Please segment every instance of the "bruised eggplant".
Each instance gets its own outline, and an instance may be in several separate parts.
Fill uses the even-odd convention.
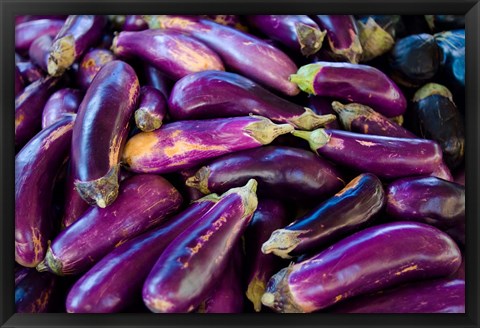
[[[139,105],[134,114],[136,124],[139,129],[145,132],[150,132],[161,127],[163,120],[167,113],[167,104],[166,100],[161,92],[155,88],[150,86],[143,86],[140,90]]]
[[[87,90],[96,75],[103,66],[107,63],[116,59],[112,52],[106,49],[92,49],[85,54],[82,59],[79,65],[78,71],[76,77],[76,81],[79,87],[84,90]]]
[[[45,128],[58,121],[66,114],[70,113],[74,114],[76,113],[81,102],[83,97],[83,93],[80,90],[68,88],[64,88],[59,90],[52,94],[46,103],[43,110],[42,117],[42,128]]]

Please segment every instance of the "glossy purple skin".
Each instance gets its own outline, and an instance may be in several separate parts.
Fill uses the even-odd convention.
[[[145,132],[149,132],[160,128],[167,113],[167,102],[161,91],[151,86],[144,86],[140,89],[139,104],[135,112],[135,121],[138,128]]]
[[[435,171],[442,162],[442,151],[440,147],[437,143],[430,140],[422,139],[414,139],[396,138],[361,134],[345,131],[329,129],[320,129],[313,131],[323,140],[316,144],[315,137],[311,135],[310,140],[311,148],[320,155],[338,164],[360,172],[367,172],[372,173],[381,178],[392,179],[417,175],[427,175]],[[294,134],[301,133],[296,131]],[[326,144],[322,145],[326,140]]]
[[[24,82],[20,72],[17,66],[15,66],[15,96],[16,96],[22,92],[24,87]]]
[[[48,59],[51,46],[54,38],[48,35],[43,35],[33,41],[29,49],[29,55],[31,62],[40,67],[43,71],[48,72],[47,64],[48,66]]]
[[[68,275],[77,274],[85,271],[107,254],[123,243],[160,224],[165,221],[167,217],[179,209],[183,200],[179,192],[164,178],[154,175],[135,175],[122,183],[117,200],[107,208],[92,207],[78,220],[59,234],[51,243],[45,260],[37,266],[37,270],[48,271],[60,275]]]
[[[129,139],[122,156],[122,162],[132,171],[138,173],[169,173],[192,168],[216,157],[241,150],[260,147],[264,144],[254,138],[249,130],[254,126],[266,122],[266,119],[258,116],[239,117],[205,120],[179,121],[163,125],[160,129],[150,132],[141,132]],[[274,126],[272,122],[272,127],[281,131],[273,134],[274,137],[281,134],[290,132],[281,125]],[[263,128],[259,128],[262,133]]]
[[[53,92],[58,80],[57,78],[51,78],[50,77],[40,79],[29,85],[15,98],[15,145],[17,149],[21,149],[25,144],[41,130],[42,113],[44,106]]]
[[[77,188],[79,182],[93,184],[96,180],[104,178],[118,168],[122,152],[127,138],[130,119],[136,106],[140,88],[138,79],[132,67],[124,62],[116,60],[104,65],[94,78],[83,99],[78,110],[77,122],[73,131],[72,150],[72,159],[76,170],[74,174]],[[110,195],[108,189],[102,196],[107,206],[116,198]],[[94,199],[94,195],[88,194],[80,194],[86,201],[93,204],[99,201]],[[118,187],[112,187],[113,194]]]
[[[105,64],[114,60],[115,60],[115,57],[111,51],[106,49],[91,49],[84,55],[79,65],[79,69],[76,75],[76,81],[79,87],[84,90],[87,90],[96,75]]]
[[[410,177],[397,180],[391,183],[387,189],[387,203],[386,210],[388,215],[392,218],[398,220],[409,220],[421,222],[435,226],[440,229],[444,230],[456,226],[465,222],[465,187],[456,183],[447,181],[434,177]]]
[[[30,269],[26,275],[20,282],[15,284],[15,313],[43,313],[50,312],[52,301],[52,295],[55,291],[55,289],[58,285],[56,277],[49,273],[40,273],[33,269]]]
[[[289,76],[297,71],[296,64],[283,52],[258,38],[231,27],[219,24],[209,20],[197,17],[175,16],[154,16],[148,21],[151,28],[162,28],[174,30],[187,33],[204,43],[219,54],[226,66],[244,76],[260,83],[267,87],[281,92],[292,97],[300,92],[297,86],[289,81]]]
[[[321,48],[323,40],[320,29],[314,21],[306,15],[247,15],[247,21],[253,26],[270,38],[283,44],[295,52],[308,56],[313,54]],[[305,36],[297,29],[305,26],[308,27],[312,30],[316,30],[318,34],[314,39],[312,35]]]
[[[47,242],[52,236],[53,223],[51,219],[51,209],[54,185],[58,174],[63,164],[67,160],[71,145],[71,139],[75,116],[68,116],[40,132],[16,155],[15,162],[15,261],[24,267],[35,267],[44,257],[47,246]]]
[[[125,20],[122,26],[122,30],[125,31],[139,31],[148,29],[148,25],[141,15],[125,15]]]
[[[148,64],[144,64],[142,74],[143,72],[143,81],[142,85],[148,85],[153,87],[160,91],[167,100],[169,97],[170,93],[173,83],[168,79],[166,75],[154,67]]]
[[[61,220],[61,228],[63,229],[68,227],[80,218],[90,207],[90,206],[80,195],[77,191],[74,184],[75,180],[74,175],[75,170],[72,166],[73,164],[71,160],[70,161],[65,184],[65,190],[64,205],[63,214]]]
[[[262,298],[262,304],[267,302],[278,312],[312,312],[326,308],[348,298],[382,290],[409,282],[447,276],[457,271],[461,263],[461,253],[454,241],[446,234],[432,226],[413,222],[397,222],[374,226],[356,233],[331,246],[312,258],[283,269],[271,278],[267,287],[267,293]]]
[[[39,19],[18,24],[15,28],[15,50],[20,53],[27,53],[32,43],[42,35],[48,35],[53,38],[54,38],[64,25],[64,20],[54,19]]]
[[[222,199],[215,204],[211,209],[186,230],[176,237],[164,251],[158,259],[144,283],[142,295],[145,304],[152,312],[161,313],[177,313],[193,311],[205,299],[216,284],[227,266],[235,247],[250,222],[258,202],[250,181],[247,186],[230,191],[228,195],[222,195]]]
[[[261,199],[250,223],[245,233],[245,247],[246,257],[248,260],[246,269],[247,281],[247,289],[246,294],[248,299],[253,303],[255,311],[259,312],[261,309],[261,297],[268,281],[272,275],[280,270],[286,264],[280,258],[272,254],[263,254],[261,250],[262,245],[270,236],[274,230],[285,226],[289,223],[290,219],[285,208],[281,201],[270,199]]]
[[[291,147],[279,146],[266,146],[258,148],[241,151],[226,155],[213,160],[195,174],[198,179],[192,178],[193,185],[201,181],[199,188],[204,194],[212,192],[221,193],[233,187],[244,185],[249,179],[254,178],[259,183],[258,194],[266,197],[287,200],[303,204],[318,204],[319,201],[331,196],[342,188],[345,184],[342,179],[342,174],[332,165],[324,159],[314,154],[310,151]]]
[[[262,251],[275,254],[287,258],[313,252],[341,238],[361,229],[370,224],[384,207],[385,203],[385,193],[381,182],[374,174],[360,174],[336,194],[287,226],[273,232],[262,247]]]
[[[81,102],[83,98],[83,94],[80,90],[69,88],[64,88],[59,90],[52,94],[46,103],[43,110],[42,117],[42,129],[49,126],[54,123],[63,118],[65,114],[70,113],[76,113]]]
[[[217,54],[206,45],[199,41],[189,36],[179,32],[170,30],[150,29],[144,31],[132,32],[121,32],[115,37],[112,47],[114,54],[122,58],[137,58],[155,67],[164,73],[173,80],[177,80],[191,73],[208,70],[224,70],[223,63]]]
[[[332,100],[331,98],[314,96],[315,95],[309,95],[307,102],[307,107],[313,110],[316,114],[321,115],[335,114],[331,106]],[[338,118],[337,119],[325,125],[325,128],[330,129],[340,129]]]
[[[459,279],[437,279],[429,281],[420,282],[409,284],[389,290],[370,295],[362,296],[342,304],[333,309],[333,313],[465,313],[465,280]]]
[[[67,312],[72,313],[113,313],[123,311],[130,303],[132,297],[140,293],[143,283],[160,255],[173,239],[191,225],[215,204],[215,200],[206,198],[192,204],[184,210],[171,218],[165,223],[151,231],[143,234],[117,247],[103,258],[78,280],[69,292],[66,302]]]
[[[30,61],[26,61],[22,62],[18,62],[16,63],[16,67],[19,71],[22,78],[25,84],[25,86],[38,80],[45,76],[45,72],[39,67],[35,65]]]

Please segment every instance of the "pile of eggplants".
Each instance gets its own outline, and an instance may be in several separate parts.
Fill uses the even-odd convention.
[[[187,313],[465,313],[465,41],[464,20],[461,16],[341,15],[149,15],[107,15],[31,16],[16,17],[15,48],[15,300],[16,312],[115,313],[122,312]]]

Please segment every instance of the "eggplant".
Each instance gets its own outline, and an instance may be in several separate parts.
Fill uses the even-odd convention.
[[[32,83],[45,77],[45,75],[42,69],[30,61],[21,61],[23,62],[18,62],[16,63],[16,67],[19,71],[22,78],[25,86]]]
[[[65,114],[69,113],[76,114],[83,97],[83,93],[79,90],[70,88],[63,88],[53,93],[49,98],[44,107],[42,114],[42,129],[47,127],[63,118]]]
[[[325,62],[318,62],[300,67],[297,73],[290,76],[290,80],[298,85],[301,89],[309,94],[331,97],[351,102],[355,102],[372,107],[373,109],[387,117],[392,117],[401,115],[405,113],[407,106],[406,100],[402,92],[396,84],[392,81],[381,71],[371,66],[365,65],[345,63]]]
[[[275,230],[263,244],[261,249],[264,254],[272,253],[283,258],[287,259],[307,253],[329,244],[354,231],[359,230],[369,224],[385,206],[385,193],[381,182],[375,175],[367,173],[358,176],[336,194],[287,226]]]
[[[148,29],[148,25],[141,15],[125,15],[125,19],[122,27],[122,31],[139,31]]]
[[[138,79],[132,67],[124,62],[116,60],[104,65],[94,78],[83,99],[78,110],[78,116],[73,133],[72,148],[72,160],[74,164],[75,187],[83,199],[90,204],[95,204],[100,207],[106,207],[114,201],[118,192],[118,174],[120,163],[120,159],[127,137],[130,119],[136,107],[140,89]]]
[[[133,239],[115,248],[97,263],[75,283],[69,292],[66,301],[66,308],[68,313],[111,313],[123,311],[132,301],[132,297],[137,296],[141,291],[143,283],[159,256],[174,238],[190,226],[221,199],[213,193],[193,203],[183,211],[177,214],[155,229],[140,235]]]
[[[291,50],[304,56],[310,56],[317,52],[322,46],[326,31],[321,31],[317,24],[310,18],[306,15],[251,15],[247,17],[247,22],[273,40],[280,42]]]
[[[454,241],[443,232],[432,226],[411,222],[398,222],[374,226],[356,233],[338,242],[311,258],[283,269],[273,276],[268,283],[266,292],[262,297],[262,303],[277,312],[289,312],[307,313],[324,309],[346,299],[363,294],[372,293],[409,282],[447,276],[457,271],[461,263],[461,253]]]
[[[434,34],[434,38],[436,43],[440,47],[442,54],[440,65],[444,66],[456,56],[459,50],[465,48],[465,29],[460,29],[456,30],[442,32]]]
[[[318,25],[327,32],[327,38],[332,52],[338,57],[351,63],[357,64],[362,56],[363,50],[358,35],[357,27],[353,15],[314,15],[316,16],[311,16]]]
[[[70,158],[65,185],[64,199],[63,214],[61,218],[61,228],[62,230],[70,226],[82,216],[91,206],[80,196],[75,187],[75,183],[74,172],[76,171],[73,166],[74,164]]]
[[[327,161],[317,156],[310,151],[291,147],[279,146],[266,146],[258,148],[240,151],[220,157],[211,161],[200,169],[186,181],[186,186],[198,188],[202,193],[207,194],[212,192],[221,193],[231,188],[243,185],[250,179],[255,179],[258,183],[258,194],[262,196],[290,201],[302,204],[314,204],[320,200],[331,196],[345,185],[341,172]],[[295,193],[290,192],[295,189]]]
[[[454,177],[454,182],[461,185],[465,186],[465,168],[464,166],[460,168],[459,168],[456,173]]]
[[[225,193],[217,203],[191,226],[174,239],[158,259],[144,283],[142,295],[145,304],[152,312],[161,313],[189,312],[194,310],[207,297],[209,292],[216,283],[227,266],[231,255],[241,236],[247,227],[257,207],[258,201],[255,193],[257,184],[252,178],[244,187],[234,188]]]
[[[210,71],[191,74],[181,79],[174,85],[168,101],[169,112],[174,120],[181,120],[200,119],[248,115],[252,113],[266,117],[277,123],[289,123],[300,129],[310,130],[335,120],[335,116],[330,114],[321,116],[314,114],[310,109],[284,99],[274,94],[252,81],[240,75],[228,72]]]
[[[75,117],[70,115],[43,130],[30,140],[15,157],[15,259],[18,264],[27,267],[35,267],[45,256],[47,242],[52,236],[54,225],[51,218],[51,211],[54,185],[58,174],[63,164],[67,159],[70,150],[72,133]]]
[[[330,312],[337,313],[440,313],[465,313],[465,280],[459,279],[435,279],[429,281],[407,284],[403,286],[369,295],[361,296],[344,303],[341,303]]]
[[[293,96],[299,93],[297,86],[288,80],[289,75],[295,73],[297,68],[294,62],[283,52],[258,38],[233,28],[219,24],[209,20],[197,17],[175,16],[161,15],[159,16],[148,16],[147,20],[150,28],[159,28],[178,31],[190,35],[199,40],[218,53],[227,67],[234,71],[267,87],[280,92],[286,95]]]
[[[76,75],[76,82],[79,87],[84,90],[87,90],[96,75],[103,66],[107,63],[115,60],[115,56],[113,54],[110,50],[104,49],[94,48],[85,53],[79,65],[78,71]]]
[[[163,125],[160,129],[150,132],[141,132],[129,139],[123,151],[122,163],[132,171],[138,173],[154,173],[158,174],[175,172],[180,170],[192,168],[216,157],[237,151],[259,147],[270,143],[278,136],[293,131],[293,126],[286,124],[276,125],[266,118],[258,116],[241,117],[205,120],[179,121]]]
[[[122,182],[117,201],[107,208],[92,207],[78,220],[59,234],[50,244],[44,260],[37,265],[37,270],[41,272],[47,271],[61,276],[66,275],[72,275],[84,272],[115,248],[127,241],[165,221],[168,217],[180,208],[183,200],[179,192],[164,178],[154,175],[136,175]]]
[[[64,25],[64,20],[58,19],[39,19],[22,23],[15,26],[15,50],[20,53],[28,53],[30,47],[33,42],[40,37],[44,35],[48,35],[54,38]]]
[[[107,21],[106,17],[102,15],[70,15],[66,20],[64,25],[55,37],[53,42],[48,60],[48,73],[53,76],[60,76],[91,47],[100,41],[102,37],[103,30],[106,25]]]
[[[24,82],[20,72],[17,66],[15,66],[15,97],[23,91],[24,87]]]
[[[434,26],[437,31],[442,31],[458,29],[465,28],[465,15],[434,15],[433,18],[433,22]]]
[[[139,105],[134,114],[136,125],[139,129],[145,132],[150,132],[161,127],[163,120],[167,113],[167,102],[162,93],[154,87],[148,86],[143,86],[140,90]]]
[[[315,114],[320,115],[336,114],[332,107],[332,98],[313,96],[315,95],[309,95],[307,101],[307,106],[313,110]],[[325,124],[324,128],[331,129],[339,129],[340,127],[339,123],[337,118],[335,120],[329,123]]]
[[[362,22],[358,22],[359,28],[359,33],[358,33],[361,46],[363,50],[359,61],[365,62],[381,56],[390,51],[395,43],[395,39],[385,30],[381,26],[376,23],[374,19],[370,17],[365,24]]]
[[[47,35],[43,35],[33,41],[29,49],[29,56],[32,63],[40,67],[43,71],[47,72],[48,58],[51,45],[53,41],[53,37]]]
[[[193,168],[179,171],[178,174],[182,183],[183,196],[184,195],[188,195],[189,202],[191,202],[199,199],[203,197],[204,195],[201,191],[196,188],[187,186],[186,182],[190,177],[194,176],[196,172],[200,169],[199,167],[195,167]]]
[[[265,242],[273,231],[287,225],[290,220],[286,209],[280,201],[271,199],[260,199],[257,209],[244,235],[246,256],[248,259],[248,265],[246,269],[247,275],[247,287],[246,296],[253,304],[254,310],[258,313],[261,309],[261,298],[264,292],[269,278],[284,266],[284,262],[280,259],[272,254],[268,255],[262,253],[261,248],[262,243]]]
[[[461,165],[464,159],[465,137],[465,129],[462,115],[453,102],[452,94],[445,86],[434,83],[428,83],[417,91],[413,99],[413,106],[412,110],[415,117],[414,121],[417,129],[422,137],[433,140],[439,143],[443,151],[443,156],[447,165],[450,169],[454,169]]]
[[[15,284],[15,313],[44,313],[52,311],[52,302],[56,287],[59,285],[55,276],[49,273],[40,273],[33,269],[28,269],[27,273],[19,282]]]
[[[144,63],[142,67],[142,74],[140,75],[142,78],[142,86],[145,85],[151,86],[155,88],[161,92],[166,99],[168,99],[170,94],[171,89],[173,84],[171,80],[167,78],[165,74],[164,74],[153,66]]]
[[[16,263],[15,262],[14,271],[15,286],[19,284],[28,274],[28,273],[32,271],[32,269],[21,266]]]
[[[318,154],[333,162],[357,171],[372,173],[381,178],[392,179],[416,175],[425,175],[434,172],[442,162],[442,151],[439,145],[434,141],[422,139],[409,139],[360,134],[351,132],[330,129],[318,129],[312,132],[304,131],[292,131],[294,135],[308,141],[312,150]]]
[[[115,38],[113,42],[112,49],[115,55],[121,58],[138,58],[147,63],[155,67],[167,75],[170,79],[177,80],[192,73],[209,70],[218,70],[223,71],[224,67],[222,62],[218,55],[206,45],[199,41],[191,37],[177,31],[152,29],[136,32],[120,32]],[[147,47],[143,46],[146,44],[150,45]]]

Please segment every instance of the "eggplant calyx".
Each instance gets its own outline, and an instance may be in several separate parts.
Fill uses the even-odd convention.
[[[256,194],[258,183],[255,179],[250,179],[245,186],[241,187],[233,188],[226,192],[221,196],[223,198],[228,195],[233,193],[238,194],[241,198],[244,211],[243,217],[247,217],[253,214],[257,208],[258,204],[258,199]]]
[[[187,179],[185,183],[188,187],[195,188],[202,192],[204,194],[210,194],[211,192],[208,188],[208,180],[210,173],[210,169],[207,167],[202,167],[197,171],[195,175]]]
[[[392,36],[381,27],[377,24],[373,18],[369,17],[366,24],[360,23],[360,31],[359,35],[360,41],[363,51],[361,57],[361,61],[367,61],[371,60],[388,52],[393,46],[395,42]]]
[[[261,249],[262,253],[267,254],[272,253],[284,259],[290,259],[293,257],[288,254],[300,244],[301,240],[299,237],[302,234],[306,233],[308,231],[302,230],[297,231],[285,229],[278,229],[273,232],[268,240],[262,245]]]
[[[300,129],[311,130],[321,127],[336,120],[336,116],[332,114],[320,115],[315,114],[310,108],[304,107],[305,111],[301,115],[289,120],[294,126]]]
[[[61,261],[58,260],[54,255],[50,247],[49,247],[46,253],[46,255],[43,261],[42,261],[36,266],[36,270],[39,272],[50,272],[60,276],[64,276],[63,267]]]
[[[298,38],[298,41],[302,55],[307,56],[307,57],[314,54],[320,50],[323,44],[323,41],[326,35],[326,31],[320,31],[320,30],[302,23],[297,23],[299,24],[295,24],[295,27]]]
[[[71,35],[67,35],[55,41],[52,45],[51,51],[48,58],[48,62],[47,66],[48,74],[52,76],[61,76],[74,62],[76,57],[75,44],[75,38]]]
[[[138,108],[135,112],[134,116],[137,127],[141,130],[145,132],[150,132],[160,128],[162,124],[162,120],[154,115],[151,114],[147,109],[143,108]]]
[[[311,149],[315,151],[328,143],[330,139],[330,136],[326,133],[324,129],[320,128],[313,131],[301,131],[295,130],[291,133],[295,136],[303,139],[308,141]]]
[[[315,63],[317,64],[310,64],[300,67],[296,74],[290,75],[289,80],[291,82],[297,84],[300,89],[305,92],[309,94],[316,94],[315,92],[313,83],[314,83],[316,75],[319,73],[322,68],[321,64]]]
[[[85,181],[75,180],[75,188],[83,199],[91,205],[96,205],[101,208],[105,208],[115,201],[118,195],[119,187],[118,176],[120,165],[118,164],[110,169],[105,176],[95,180]]]
[[[262,144],[265,145],[269,144],[275,139],[279,136],[293,131],[294,127],[289,124],[276,124],[266,118],[261,116],[251,115],[251,116],[259,119],[259,121],[249,124],[245,127],[245,131],[252,137]]]
[[[211,201],[216,203],[217,202],[221,199],[219,195],[215,193],[211,193],[207,195],[192,202],[192,203],[196,203],[204,201]]]
[[[358,36],[353,30],[349,30],[353,40],[351,44],[348,48],[336,48],[330,38],[329,43],[333,53],[338,56],[347,59],[350,63],[354,64],[358,64],[363,52],[363,49]]]
[[[453,104],[453,96],[451,92],[444,86],[436,83],[428,83],[425,85],[416,92],[413,99],[413,102],[418,102],[430,96],[437,94],[439,95],[448,98]]]
[[[261,311],[262,304],[261,299],[265,291],[266,285],[265,281],[261,280],[256,275],[249,284],[246,293],[247,298],[253,303],[254,309],[257,313]]]
[[[281,270],[270,278],[269,282],[267,284],[267,290],[262,296],[261,300],[262,304],[268,307],[273,309],[277,312],[284,313],[305,313],[297,305],[293,299],[288,283],[288,279],[294,265],[290,265],[290,266]]]

